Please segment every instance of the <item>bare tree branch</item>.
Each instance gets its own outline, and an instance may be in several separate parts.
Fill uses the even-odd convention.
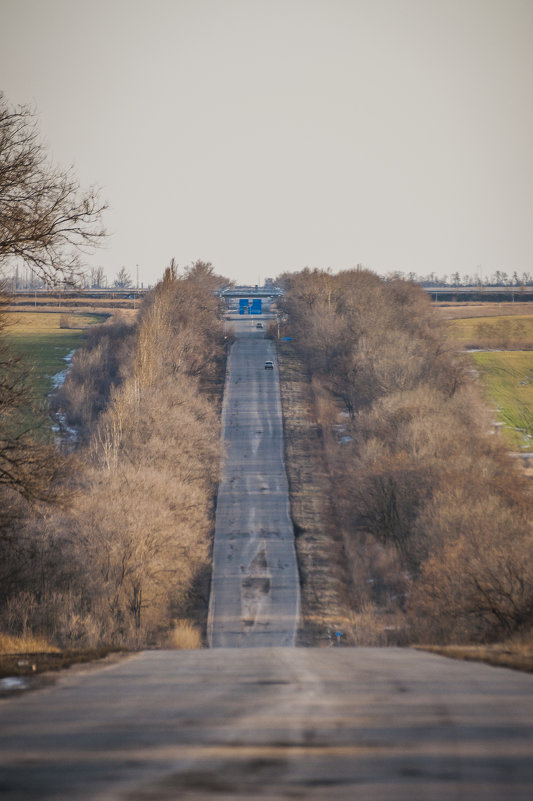
[[[51,163],[40,140],[34,111],[27,106],[11,108],[4,94],[0,92],[0,270],[8,264],[20,260],[37,276],[49,284],[74,283],[83,272],[82,255],[92,252],[101,242],[106,233],[102,223],[102,215],[107,206],[99,198],[98,190],[94,186],[83,192],[71,169],[58,168]]]

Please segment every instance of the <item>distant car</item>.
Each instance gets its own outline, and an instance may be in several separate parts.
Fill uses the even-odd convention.
[[[265,361],[265,369],[274,369],[274,365],[272,361],[268,360],[269,361]]]
[[[264,327],[262,322],[258,322],[256,325],[257,330],[258,329],[262,329]]]

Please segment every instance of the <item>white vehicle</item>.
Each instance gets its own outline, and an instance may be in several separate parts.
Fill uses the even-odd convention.
[[[266,362],[265,360],[265,369],[274,369],[274,365],[272,361],[271,360],[267,360]]]

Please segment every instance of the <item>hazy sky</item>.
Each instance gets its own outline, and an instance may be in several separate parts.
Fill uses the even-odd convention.
[[[135,278],[136,265],[145,284],[157,280],[172,256],[183,266],[199,258],[213,262],[217,272],[248,284],[303,266],[345,269],[360,263],[381,273],[394,270],[445,273],[533,272],[533,0],[0,0],[0,86],[12,103],[32,103],[38,108],[42,133],[56,162],[73,163],[83,185],[98,184],[111,207],[106,219],[111,235],[106,248],[90,260],[93,266],[103,265],[111,280],[123,264]]]

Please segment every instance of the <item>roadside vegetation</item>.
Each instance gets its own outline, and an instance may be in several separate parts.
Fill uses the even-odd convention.
[[[116,320],[90,328],[84,345],[75,353],[70,370],[53,403],[67,431],[77,435],[70,445],[70,473],[59,485],[64,508],[33,504],[20,519],[15,533],[3,542],[2,617],[4,632],[21,636],[37,635],[62,648],[91,648],[105,644],[123,647],[192,641],[193,633],[183,619],[191,619],[201,627],[207,603],[213,511],[219,463],[219,405],[223,382],[226,341],[218,303],[211,290],[218,284],[210,266],[199,262],[179,278],[174,267],[168,268],[164,279],[146,299],[136,322]]]
[[[106,207],[96,189],[82,190],[72,171],[53,165],[40,139],[34,110],[26,106],[12,106],[0,92],[0,275],[32,275],[38,284],[58,289],[59,331],[41,334],[38,345],[20,333],[18,343],[8,327],[7,294],[0,290],[0,636],[0,647],[21,650],[60,648],[61,652],[152,644],[195,642],[194,625],[206,611],[212,519],[219,458],[219,412],[226,344],[218,303],[211,291],[220,284],[210,265],[199,262],[179,276],[173,261],[160,284],[145,298],[139,314],[92,326],[55,401],[54,409],[64,428],[63,446],[39,434],[46,423],[47,408],[41,401],[47,386],[43,375],[55,372],[66,348],[80,344],[74,316],[62,303],[62,290],[75,287],[84,275],[83,257],[104,239],[102,216]],[[24,353],[32,352],[43,364],[39,391]]]
[[[445,323],[441,323],[421,289],[403,280],[383,280],[363,269],[337,274],[306,270],[280,277],[286,292],[280,308],[285,318],[281,333],[293,341],[280,343],[280,356],[292,349],[304,366],[312,383],[329,473],[335,492],[334,512],[343,538],[344,557],[351,579],[346,588],[351,615],[346,638],[356,644],[433,643],[491,643],[511,637],[530,638],[533,606],[533,569],[529,557],[533,543],[533,500],[529,485],[501,438],[495,435],[490,412],[481,395],[469,358],[451,344]]]

